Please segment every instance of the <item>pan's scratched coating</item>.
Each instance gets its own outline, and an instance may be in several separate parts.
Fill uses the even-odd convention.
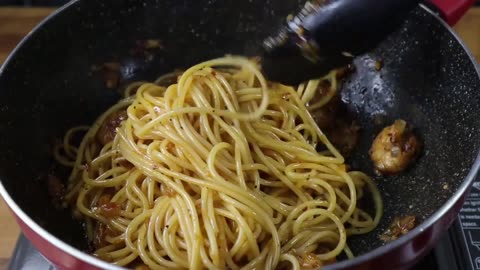
[[[45,182],[50,164],[52,143],[70,127],[79,124],[90,124],[98,115],[119,98],[118,92],[105,89],[102,77],[90,68],[107,61],[118,61],[122,64],[123,84],[138,79],[153,80],[157,75],[227,53],[250,55],[258,55],[261,39],[293,10],[300,5],[297,1],[249,0],[209,0],[201,1],[185,0],[127,1],[105,0],[101,1],[78,1],[34,32],[5,67],[0,77],[0,178],[3,184],[19,206],[37,222],[57,237],[79,248],[85,248],[80,226],[72,221],[68,212],[55,211],[48,198]],[[462,182],[468,172],[479,149],[480,107],[480,87],[477,74],[463,49],[437,20],[419,7],[403,27],[372,53],[361,57],[356,61],[357,71],[348,80],[342,92],[342,98],[357,116],[363,128],[361,144],[350,161],[352,165],[373,175],[367,152],[373,138],[384,125],[375,125],[373,119],[384,118],[387,125],[397,118],[403,118],[414,125],[425,143],[425,149],[417,164],[401,176],[384,178],[376,177],[385,200],[385,215],[378,229],[370,234],[351,238],[351,246],[356,254],[364,253],[383,244],[377,237],[397,215],[414,214],[422,220],[429,216],[447,200]],[[163,47],[150,61],[128,54],[138,39],[161,39]],[[378,73],[373,67],[371,61],[383,59],[383,67]]]
[[[350,238],[351,245],[356,254],[362,254],[377,246],[384,244],[379,237],[396,217],[414,214],[419,224],[439,208],[456,190],[467,174],[476,157],[480,144],[479,132],[480,121],[478,117],[480,100],[478,80],[474,68],[465,56],[465,51],[441,25],[429,14],[419,9],[410,18],[401,29],[372,52],[355,60],[357,71],[343,84],[342,99],[361,123],[362,131],[361,144],[350,161],[353,166],[364,170],[370,175],[374,176],[371,162],[367,153],[375,136],[384,126],[392,124],[395,119],[404,119],[415,127],[415,132],[421,137],[424,144],[422,154],[416,163],[407,171],[396,176],[382,177],[374,177],[380,188],[385,203],[385,212],[381,224],[374,232],[364,236]],[[381,61],[383,65],[379,72],[375,68],[375,61]]]

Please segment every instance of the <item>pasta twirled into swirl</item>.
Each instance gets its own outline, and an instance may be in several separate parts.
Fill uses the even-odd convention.
[[[122,266],[133,266],[140,263],[151,269],[274,269],[284,266],[291,269],[299,269],[331,263],[342,252],[352,256],[346,242],[348,235],[367,233],[378,224],[382,211],[382,202],[376,186],[368,176],[358,171],[347,171],[344,159],[318,127],[306,108],[320,80],[311,81],[296,88],[266,81],[256,63],[241,57],[226,57],[205,62],[192,67],[179,75],[177,83],[164,86],[161,79],[155,83],[136,84],[126,90],[127,97],[106,111],[87,132],[78,148],[71,144],[72,133],[81,129],[69,131],[63,145],[65,155],[56,154],[62,164],[72,167],[66,200],[72,204],[76,214],[85,219],[88,236],[96,245],[95,256]],[[121,111],[125,118],[117,128],[112,140],[103,145],[95,138],[102,124],[113,114]],[[358,207],[357,202],[367,191],[372,195],[376,208],[373,216]],[[325,105],[331,97],[330,92],[325,98],[311,105],[316,108]],[[331,80],[336,87],[335,75],[333,71],[325,79]],[[315,265],[307,265],[312,257]]]

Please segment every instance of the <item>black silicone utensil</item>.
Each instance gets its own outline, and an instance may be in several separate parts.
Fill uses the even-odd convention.
[[[409,12],[416,7],[421,0],[317,0],[305,4],[304,8],[295,16],[289,16],[278,32],[264,41],[264,54],[262,58],[262,67],[269,80],[290,84],[295,84],[305,80],[320,76],[335,68],[343,66],[351,62],[354,57],[373,49],[402,23]]]

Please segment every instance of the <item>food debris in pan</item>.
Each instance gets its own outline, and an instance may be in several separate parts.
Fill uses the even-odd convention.
[[[116,233],[115,232],[114,230],[110,228],[111,227],[101,222],[97,222],[95,226],[95,236],[93,244],[97,250],[98,249],[104,247],[109,244],[106,240],[107,236],[114,237]],[[107,256],[100,256],[101,260],[112,261],[110,260],[112,259]]]
[[[382,69],[383,65],[383,61],[381,60],[376,60],[375,63],[375,69],[376,71],[380,71]]]
[[[339,150],[342,155],[348,157],[353,153],[354,149],[358,142],[360,137],[360,127],[355,120],[352,114],[350,114],[341,100],[340,95],[338,90],[333,90],[336,91],[333,97],[323,106],[317,109],[310,110],[317,124],[327,136],[332,144]],[[316,96],[312,99],[311,103],[315,104],[316,102],[324,97],[332,91],[331,89],[332,85],[330,82],[325,80],[319,83]],[[349,65],[342,68],[337,69],[336,76],[336,80],[343,80],[354,71],[354,65]]]
[[[359,140],[360,134],[360,126],[353,120],[345,116],[341,116],[336,119],[333,124],[328,127],[325,131],[330,141],[340,152],[340,153],[346,157],[349,157],[353,152]]]
[[[108,218],[112,218],[116,217],[120,215],[121,211],[120,205],[119,205],[115,202],[111,202],[111,195],[109,194],[103,194],[99,199],[97,203],[97,207],[96,210],[101,214],[107,217]]]
[[[121,110],[116,112],[115,112],[108,116],[104,121],[100,127],[96,135],[97,140],[103,145],[105,145],[113,140],[116,134],[116,130],[120,125],[123,121],[127,119],[127,114],[125,110]]]
[[[161,40],[159,39],[146,39],[144,40],[138,40],[135,42],[135,46],[130,50],[130,55],[137,57],[145,57],[145,61],[151,61],[153,58],[153,51],[155,50],[159,50],[164,48]]]
[[[53,205],[57,208],[61,208],[65,193],[65,188],[61,180],[56,176],[52,174],[48,174],[47,179],[48,192],[51,198]]]
[[[306,253],[296,257],[299,257],[299,263],[303,270],[304,269],[315,269],[323,265],[320,259],[313,253]]]
[[[416,225],[416,217],[413,215],[405,215],[407,216],[400,217],[396,217],[390,226],[380,237],[380,239],[386,242],[388,242],[393,241],[397,239],[401,236],[406,234],[413,229]]]
[[[383,68],[384,64],[384,63],[383,59],[377,59],[373,57],[367,57],[365,60],[365,62],[367,66],[370,70],[379,71]]]
[[[137,40],[135,43],[135,48],[130,52],[135,53],[139,53],[136,55],[143,55],[143,54],[146,50],[157,49],[162,49],[163,47],[162,43],[160,39],[148,39],[144,40]]]
[[[405,120],[396,120],[393,124],[384,128],[376,137],[373,142],[369,152],[371,159],[378,174],[389,175],[396,174],[404,170],[413,162],[420,152],[422,147],[421,143],[417,136],[413,132],[411,127]]]
[[[100,65],[93,65],[91,68],[91,72],[102,72],[103,79],[105,84],[105,87],[109,89],[117,89],[122,79],[121,72],[122,67],[120,63],[116,61],[110,61],[104,63]],[[137,40],[133,48],[129,52],[131,56],[144,58],[144,62],[149,62],[153,60],[155,50],[163,49],[162,43],[160,39],[146,39],[144,40]]]
[[[116,62],[106,62],[99,66],[95,65],[91,66],[91,71],[96,72],[102,72],[103,80],[105,84],[105,87],[109,89],[113,89],[117,88],[120,82],[121,76],[121,72],[120,74],[121,67],[120,63]]]

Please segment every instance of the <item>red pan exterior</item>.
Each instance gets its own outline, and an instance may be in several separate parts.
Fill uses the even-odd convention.
[[[101,268],[97,268],[87,261],[84,261],[74,257],[55,245],[50,242],[44,238],[16,216],[15,217],[23,233],[42,254],[46,258],[60,270],[78,269],[93,270],[101,270]]]

